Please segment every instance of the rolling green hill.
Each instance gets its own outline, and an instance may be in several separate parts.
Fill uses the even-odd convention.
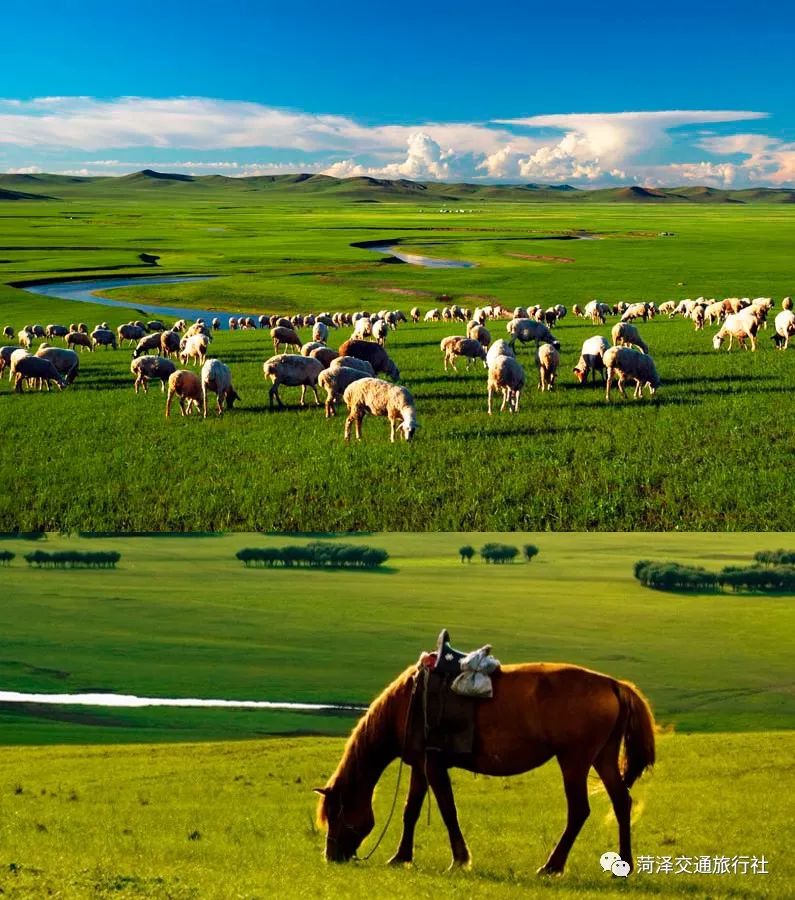
[[[632,186],[591,190],[578,190],[569,185],[519,184],[484,184],[421,182],[404,179],[395,180],[363,176],[336,178],[324,175],[303,173],[270,176],[230,177],[222,175],[195,176],[186,174],[166,173],[146,169],[139,172],[116,177],[82,177],[41,174],[31,175],[0,175],[0,187],[14,191],[21,185],[31,194],[30,198],[0,195],[0,199],[28,199],[49,192],[47,199],[110,198],[154,189],[160,193],[196,197],[230,195],[251,192],[280,199],[299,198],[309,195],[353,199],[380,199],[436,202],[517,201],[534,201],[621,203],[795,203],[795,189],[758,188],[742,190],[724,190],[702,186],[659,188]]]

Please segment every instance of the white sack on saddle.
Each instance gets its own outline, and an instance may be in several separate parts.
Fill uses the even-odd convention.
[[[468,654],[460,660],[461,674],[456,677],[451,685],[451,689],[461,695],[488,698],[492,697],[493,692],[490,674],[500,667],[500,661],[491,655],[491,645],[486,645]]]

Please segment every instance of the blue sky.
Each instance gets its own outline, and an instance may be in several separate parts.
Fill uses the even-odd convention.
[[[451,180],[568,182],[583,186],[621,183],[795,186],[795,76],[789,50],[795,37],[793,5],[688,2],[586,4],[437,2],[388,4],[361,3],[175,2],[4,2],[3,8],[4,51],[0,65],[0,170],[120,174],[148,166],[179,171],[241,175],[269,172],[307,171]]]

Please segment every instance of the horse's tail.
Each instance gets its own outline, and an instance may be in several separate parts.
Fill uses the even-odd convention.
[[[624,714],[624,725],[623,732],[624,754],[622,766],[622,775],[624,782],[628,788],[655,762],[655,720],[648,701],[634,685],[625,681],[616,681],[616,687],[621,708]]]

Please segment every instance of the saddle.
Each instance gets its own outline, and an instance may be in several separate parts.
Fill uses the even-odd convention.
[[[415,676],[414,692],[409,741],[415,749],[423,754],[432,751],[456,755],[468,755],[474,751],[476,703],[481,702],[475,697],[461,695],[452,689],[453,682],[462,674],[461,660],[469,655],[452,647],[448,630],[443,629],[438,638],[435,651],[421,655]]]

